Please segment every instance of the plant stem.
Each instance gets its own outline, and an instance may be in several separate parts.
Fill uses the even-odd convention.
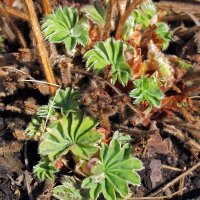
[[[50,62],[48,56],[47,50],[46,50],[43,38],[38,20],[35,10],[33,2],[33,0],[24,0],[29,14],[30,22],[32,29],[37,45],[38,50],[42,63],[42,64],[46,78],[49,83],[56,84],[56,83],[52,68],[51,69]],[[51,94],[54,95],[56,90],[56,88],[52,86],[53,87],[50,87]]]
[[[108,4],[108,6],[106,14],[106,18],[105,22],[106,22],[104,27],[103,32],[102,40],[106,40],[109,36],[111,31],[111,25],[112,17],[113,9],[115,4],[115,0],[110,0]]]
[[[52,8],[50,3],[49,0],[42,0],[42,4],[45,15],[51,14],[52,12]]]
[[[129,7],[125,11],[120,20],[118,24],[117,30],[115,36],[116,39],[120,39],[121,34],[124,27],[126,21],[131,14],[134,9],[145,0],[133,0],[135,1],[131,3]]]

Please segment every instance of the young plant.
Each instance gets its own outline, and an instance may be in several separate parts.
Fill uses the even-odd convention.
[[[57,171],[53,164],[50,160],[47,159],[49,158],[44,158],[44,160],[39,162],[35,167],[34,165],[34,174],[42,181],[46,180],[44,179],[54,180],[54,175]]]
[[[56,11],[52,14],[47,16],[43,23],[42,27],[44,36],[49,42],[54,43],[61,43],[65,44],[66,50],[69,52],[76,48],[77,44],[79,44],[83,46],[85,46],[89,40],[89,27],[88,22],[85,18],[79,19],[78,13],[76,9],[71,7],[60,7],[56,9]]]
[[[130,97],[137,99],[133,102],[136,104],[140,104],[142,102],[148,102],[149,106],[152,107],[150,106],[160,107],[161,105],[161,99],[165,98],[163,93],[160,89],[157,82],[156,81],[153,77],[146,77],[144,76],[139,79],[134,81],[135,87],[130,93]]]
[[[52,161],[58,160],[61,156],[66,155],[70,151],[76,156],[84,159],[88,159],[90,155],[94,153],[98,150],[97,143],[102,137],[101,135],[97,133],[94,129],[97,125],[97,121],[93,118],[85,115],[82,111],[78,113],[71,113],[66,117],[61,118],[61,119],[56,121],[47,128],[47,132],[43,136],[43,138],[39,146],[39,153],[43,156],[47,156]]]
[[[143,169],[143,165],[142,165],[141,161],[131,156],[131,149],[129,144],[121,145],[118,140],[112,140],[108,147],[105,143],[100,150],[100,160],[96,162],[92,169],[92,175],[87,178],[83,180],[82,186],[89,189],[91,199],[96,200],[99,196],[101,192],[105,198],[105,199],[114,200],[116,199],[116,193],[122,197],[126,197],[129,193],[128,188],[128,184],[136,185],[140,185],[141,182],[140,177],[136,171]]]
[[[131,69],[128,64],[125,60],[124,52],[127,48],[127,45],[121,41],[113,39],[114,38],[110,38],[106,40],[107,41],[97,43],[92,50],[88,51],[84,56],[86,60],[86,65],[87,69],[91,69],[97,74],[101,73],[106,67],[111,66],[110,74],[111,81],[113,84],[118,80],[123,86],[127,85],[128,81],[132,78],[132,74]]]

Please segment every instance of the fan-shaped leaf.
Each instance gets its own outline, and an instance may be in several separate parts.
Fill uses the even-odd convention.
[[[42,181],[44,181],[46,179],[52,180],[54,179],[54,175],[57,171],[52,162],[50,161],[46,158],[45,157],[44,161],[40,161],[35,167],[34,165],[34,172],[37,177]]]
[[[130,97],[135,98],[136,98],[135,103],[138,104],[142,102],[143,102],[147,101],[151,107],[153,105],[157,107],[160,107],[161,103],[161,99],[164,98],[164,94],[163,93],[160,89],[157,83],[153,77],[148,78],[143,76],[139,79],[134,81],[135,87],[135,89],[131,91],[130,95]]]
[[[131,156],[130,146],[128,145],[121,146],[118,140],[115,139],[111,141],[110,146],[104,145],[100,151],[101,156],[100,157],[100,162],[102,166],[102,170],[95,174],[83,180],[82,186],[90,189],[90,195],[92,199],[97,199],[100,193],[102,193],[106,199],[115,200],[116,198],[116,191],[121,197],[126,197],[128,194],[128,184],[139,185],[140,183],[140,178],[136,171],[137,170],[141,170],[143,167],[141,161]]]
[[[67,117],[67,116],[69,113],[77,111],[79,107],[79,103],[78,100],[80,99],[80,95],[79,92],[73,90],[75,89],[69,87],[64,90],[59,90],[59,91],[54,101],[53,106],[53,107],[61,110],[61,113],[62,115]]]
[[[111,65],[112,69],[111,68],[111,72],[112,80],[111,78],[112,83],[115,83],[117,79],[123,86],[127,84],[130,79],[132,78],[132,74],[131,70],[129,66],[126,62],[124,56],[124,52],[127,47],[126,44],[118,40],[113,40],[115,39],[111,38],[103,42],[100,42],[93,47],[95,48],[87,52],[84,56],[86,60],[86,67],[89,69],[93,69],[94,73],[99,73],[103,71],[105,67]]]
[[[48,16],[47,16],[42,25],[43,33],[46,39],[53,43],[61,43],[65,44],[67,51],[71,51],[75,48],[77,44],[82,44],[80,45],[85,46],[89,39],[89,28],[87,20],[83,19],[79,20],[78,14],[76,9],[71,7],[60,7],[56,9],[54,13]]]
[[[97,151],[96,143],[101,139],[101,135],[94,130],[93,129],[97,124],[96,120],[88,116],[86,116],[82,113],[70,113],[68,116],[56,121],[49,127],[44,135],[42,142],[40,143],[39,150],[40,154],[44,156],[48,156],[51,161],[55,160],[66,154],[70,151],[75,155],[87,160],[89,156]]]

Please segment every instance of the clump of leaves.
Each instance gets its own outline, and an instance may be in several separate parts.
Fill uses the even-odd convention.
[[[44,159],[44,160],[39,162],[35,167],[34,165],[34,174],[42,181],[46,180],[44,179],[54,180],[54,175],[57,171],[55,167],[51,161],[49,159],[45,158]]]
[[[78,13],[76,9],[71,7],[60,7],[56,9],[56,11],[52,14],[47,16],[42,26],[44,37],[52,43],[64,43],[66,48],[68,52],[73,50],[77,45],[78,44],[85,46],[89,40],[89,29],[88,22],[85,18],[79,19]]]
[[[94,72],[98,74],[102,72],[106,67],[111,66],[111,69],[109,75],[111,79],[111,82],[114,83],[118,80],[123,86],[127,85],[128,81],[132,79],[132,74],[131,69],[128,64],[125,60],[124,52],[127,48],[127,45],[121,41],[120,40],[116,40],[112,38],[110,38],[106,40],[107,41],[97,43],[94,47],[94,48],[87,52],[84,56],[86,60],[86,66],[88,69],[92,69]]]
[[[68,176],[64,176],[63,178],[62,185],[56,186],[53,190],[53,197],[57,198],[59,200],[89,200],[88,193],[81,188],[81,181],[76,179],[76,178]]]
[[[115,200],[116,198],[116,191],[121,197],[125,197],[129,194],[128,188],[128,184],[136,185],[140,185],[141,182],[140,177],[136,171],[143,169],[141,161],[131,156],[131,149],[129,144],[121,145],[118,140],[112,140],[108,147],[105,143],[102,147],[100,151],[100,159],[98,163],[93,167],[92,171],[92,175],[87,178],[83,180],[82,186],[89,189],[90,193],[90,197],[93,199],[97,199],[101,192],[106,199],[110,199]]]
[[[97,122],[94,118],[87,116],[82,112],[78,113],[72,113],[67,116],[60,119],[56,121],[48,127],[46,132],[43,136],[43,138],[39,146],[39,151],[42,156],[47,156],[51,161],[55,161],[63,155],[65,155],[70,151],[76,156],[84,159],[88,159],[90,155],[94,153],[98,150],[97,142],[103,137],[93,129],[97,126]]]
[[[160,107],[161,103],[161,99],[164,98],[164,94],[163,93],[160,89],[157,82],[156,82],[155,78],[151,77],[148,78],[148,77],[143,76],[139,79],[134,81],[135,87],[130,93],[130,97],[135,98],[134,104],[139,104],[142,102],[148,102],[149,106],[151,106]]]

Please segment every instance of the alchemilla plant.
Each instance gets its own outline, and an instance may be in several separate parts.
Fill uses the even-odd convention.
[[[188,71],[189,63],[169,55],[165,55],[164,51],[168,48],[172,36],[169,26],[160,20],[162,15],[151,0],[147,0],[137,4],[128,17],[120,6],[111,5],[109,1],[94,0],[91,4],[81,7],[63,7],[55,8],[54,12],[46,17],[42,22],[43,35],[46,41],[65,47],[67,56],[79,58],[73,64],[80,60],[82,65],[75,68],[76,71],[81,71],[85,74],[105,82],[111,88],[118,92],[120,90],[128,95],[129,100],[137,109],[146,114],[162,107],[166,92],[173,87],[175,67],[181,67]],[[55,96],[50,99],[47,105],[39,107],[36,115],[29,124],[25,133],[31,139],[40,142],[38,151],[42,159],[34,168],[34,174],[42,181],[49,180],[56,181],[52,194],[56,198],[60,200],[94,200],[103,198],[107,200],[125,199],[130,193],[129,185],[140,186],[141,180],[139,173],[143,168],[143,164],[139,159],[132,156],[133,150],[130,136],[120,130],[106,130],[99,119],[98,115],[110,116],[109,111],[105,111],[105,106],[101,101],[110,102],[107,93],[93,83],[93,87],[100,90],[98,94],[80,91],[80,86],[73,83],[68,87],[58,89]],[[90,105],[94,105],[93,100],[97,102],[98,109],[91,112],[86,107],[87,103],[84,103],[83,93],[91,97],[85,100]],[[68,65],[65,71],[72,69]],[[63,177],[61,182],[59,179],[61,173]],[[95,111],[97,115],[91,116]],[[129,1],[132,6],[134,1]],[[62,76],[67,75],[63,72]]]

